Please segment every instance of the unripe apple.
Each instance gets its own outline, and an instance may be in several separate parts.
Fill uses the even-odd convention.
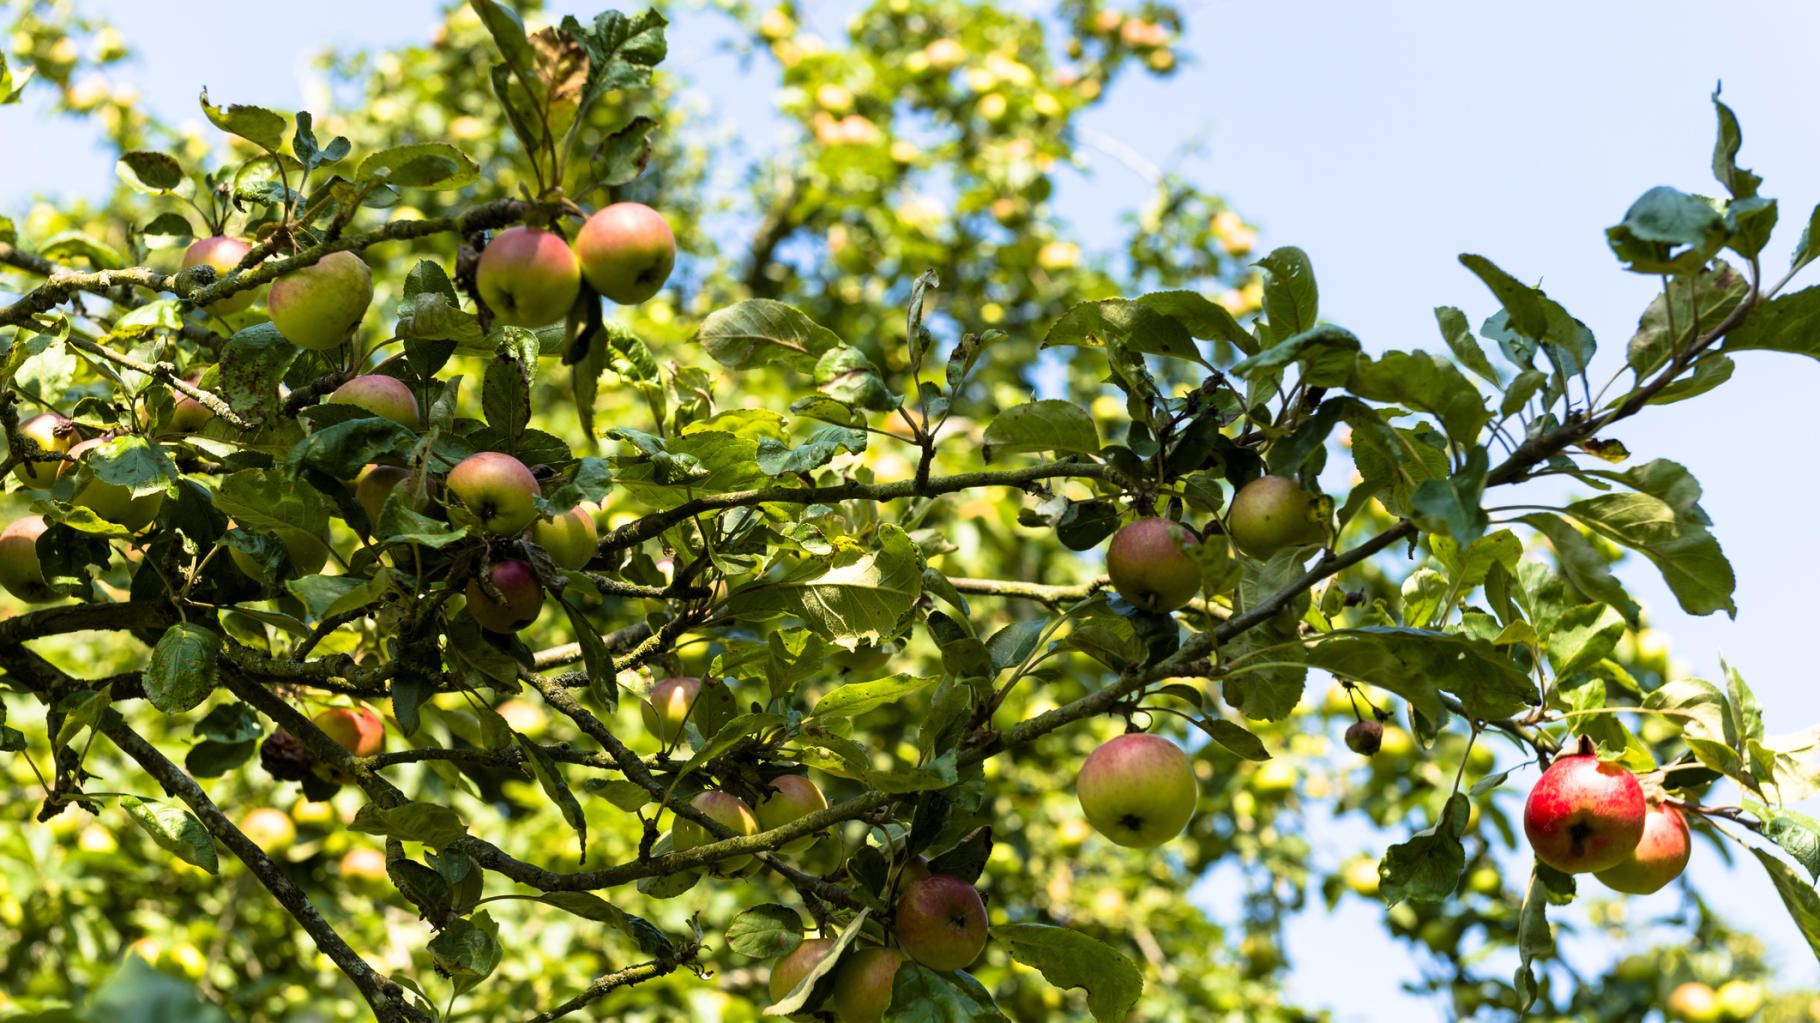
[[[1762,1009],[1765,997],[1762,986],[1756,982],[1740,979],[1733,979],[1721,984],[1716,993],[1717,1005],[1720,1015],[1729,1020],[1742,1021],[1752,1019]]]
[[[239,823],[240,830],[255,844],[268,854],[275,855],[281,854],[293,844],[297,834],[295,826],[290,817],[282,811],[271,807],[259,807],[249,812]]]
[[[366,312],[374,295],[370,270],[360,257],[346,250],[328,254],[315,264],[286,273],[272,284],[267,305],[272,322],[284,337],[301,348],[322,351],[334,348],[346,342]]]
[[[199,431],[210,421],[215,418],[215,413],[200,402],[186,395],[179,394],[175,398],[172,412],[167,429],[177,433],[193,433]]]
[[[1233,544],[1242,552],[1258,560],[1265,560],[1284,548],[1309,546],[1323,542],[1327,533],[1320,520],[1316,499],[1291,479],[1278,476],[1265,476],[1248,483],[1236,493],[1228,513],[1226,527]]]
[[[903,952],[920,963],[941,972],[962,969],[974,962],[983,950],[989,934],[984,901],[973,885],[952,876],[938,874],[918,880],[902,889],[895,906],[895,932]]]
[[[1721,1016],[1716,994],[1710,986],[1700,982],[1692,981],[1681,984],[1672,991],[1665,1006],[1665,1013],[1669,1019],[1685,1023],[1715,1023]]]
[[[1135,848],[1152,848],[1179,835],[1193,815],[1199,791],[1188,756],[1170,740],[1145,733],[1128,733],[1104,743],[1084,760],[1077,779],[1077,795],[1084,814],[1097,831],[1118,845]]]
[[[1357,721],[1346,730],[1344,740],[1348,748],[1354,752],[1363,756],[1371,756],[1378,752],[1382,744],[1384,729],[1380,722],[1373,720]]]
[[[529,328],[542,327],[564,319],[579,293],[581,270],[575,254],[560,236],[546,230],[521,226],[508,229],[494,236],[480,255],[476,272],[476,286],[481,298],[503,324]]]
[[[284,545],[293,566],[299,575],[313,575],[321,572],[327,562],[328,550],[326,543],[320,538],[303,530],[289,527],[279,527],[272,531]],[[254,556],[235,548],[230,548],[229,553],[233,564],[250,579],[257,580],[262,578],[262,566]]]
[[[410,471],[401,467],[371,464],[364,467],[355,480],[354,495],[356,501],[366,513],[370,524],[376,527],[385,503],[394,490],[410,477]],[[422,511],[427,505],[427,494],[417,494],[411,497],[407,491],[409,506],[415,511]]]
[[[1523,826],[1538,860],[1566,873],[1598,872],[1617,866],[1631,855],[1643,836],[1648,807],[1637,777],[1622,766],[1600,762],[1590,741],[1583,738],[1578,753],[1558,757],[1543,774],[1527,798]]]
[[[1138,520],[1121,528],[1108,546],[1106,560],[1108,574],[1116,591],[1135,606],[1154,612],[1172,611],[1188,603],[1201,589],[1202,573],[1194,558],[1185,548],[1198,545],[1198,539],[1185,526],[1167,519],[1152,517]]]
[[[689,804],[740,837],[758,834],[759,825],[750,807],[739,797],[720,790],[708,790],[696,795]],[[696,821],[678,817],[672,829],[672,850],[683,852],[721,840]],[[734,875],[751,862],[751,855],[739,855],[716,861],[711,867],[712,872],[722,876]]]
[[[56,413],[43,413],[31,417],[19,423],[18,432],[21,437],[35,442],[44,454],[65,454],[79,439],[75,426],[71,421]],[[41,490],[50,488],[56,479],[63,464],[61,460],[46,461],[20,461],[15,470],[16,476],[28,487]]]
[[[704,681],[695,677],[676,677],[662,680],[655,684],[640,709],[646,728],[662,742],[667,745],[674,742],[681,736]]]
[[[825,1007],[834,1013],[837,1023],[880,1023],[891,1002],[896,974],[905,960],[905,954],[896,949],[877,946],[870,946],[854,950],[845,956],[835,970],[834,984]]]
[[[806,939],[789,953],[779,959],[771,968],[767,988],[774,1003],[783,999],[825,958],[835,943],[829,939]]]
[[[448,490],[479,522],[483,529],[497,535],[511,535],[523,531],[537,516],[536,500],[540,493],[539,484],[529,468],[516,458],[500,452],[486,451],[467,457],[450,471],[446,480]]]
[[[494,563],[487,571],[487,578],[504,599],[496,599],[488,594],[478,578],[469,580],[466,590],[468,613],[484,628],[495,633],[508,634],[515,633],[534,622],[542,610],[544,599],[543,591],[530,564],[520,559],[506,559]]]
[[[762,830],[769,831],[829,807],[825,795],[813,781],[804,775],[790,774],[771,779],[754,810]],[[778,851],[789,853],[801,852],[812,844],[817,836],[809,834],[784,845]]]
[[[0,532],[0,585],[15,597],[27,603],[42,603],[56,600],[58,595],[44,579],[36,546],[38,538],[47,528],[42,516],[32,515],[15,520]]]
[[[1678,808],[1661,803],[1649,806],[1642,837],[1631,854],[1615,866],[1597,873],[1598,880],[1615,891],[1642,895],[1656,892],[1678,877],[1686,867],[1691,853],[1691,838],[1688,826]]]
[[[618,202],[602,208],[589,217],[575,237],[574,248],[583,274],[596,292],[622,305],[632,305],[648,300],[662,288],[674,267],[676,251],[675,237],[663,215],[648,206],[632,202]]]
[[[322,711],[312,718],[312,723],[350,754],[357,757],[374,756],[383,750],[385,738],[383,718],[367,707],[339,707]]]
[[[421,428],[421,419],[417,399],[407,384],[397,378],[380,374],[368,374],[355,377],[338,387],[327,399],[330,403],[353,405],[374,415],[390,420],[415,431]]]
[[[185,270],[198,265],[208,265],[220,275],[229,274],[251,249],[251,245],[240,239],[219,235],[194,241],[185,251],[180,266]],[[205,308],[211,313],[226,315],[243,311],[253,304],[256,289],[248,289],[209,304]]]
[[[578,505],[568,511],[552,517],[539,518],[532,526],[530,538],[548,554],[553,564],[560,568],[573,571],[582,569],[591,561],[597,550],[599,535],[594,519],[585,505]]]
[[[131,486],[107,483],[97,478],[92,479],[71,497],[71,504],[88,508],[101,518],[137,532],[153,520],[162,506],[166,495],[161,491],[135,498]],[[101,438],[79,442],[68,451],[73,458],[80,458],[105,442]],[[76,475],[77,462],[60,462],[61,474]]]

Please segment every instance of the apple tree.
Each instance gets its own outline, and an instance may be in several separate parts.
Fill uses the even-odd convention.
[[[1655,407],[1723,386],[1750,350],[1813,355],[1816,294],[1790,285],[1814,254],[1809,223],[1785,273],[1760,265],[1779,210],[1739,161],[1740,123],[1716,94],[1715,197],[1653,187],[1606,230],[1619,269],[1662,280],[1610,380],[1594,379],[1594,329],[1487,256],[1460,257],[1487,289],[1437,308],[1438,346],[1386,351],[1322,317],[1313,260],[1298,247],[1253,255],[1253,230],[1221,198],[1142,162],[1079,122],[1127,74],[1171,74],[1182,13],[1071,0],[1039,15],[963,0],[880,0],[829,39],[790,5],[693,16],[775,77],[792,142],[748,161],[690,108],[656,11],[544,20],[495,0],[454,7],[426,46],[325,57],[321,108],[287,114],[202,91],[203,135],[158,121],[116,77],[129,44],[107,25],[36,0],[15,6],[0,88],[91,119],[118,153],[119,189],[105,202],[0,215],[0,413],[8,512],[0,539],[0,740],[9,779],[0,847],[0,1019],[90,1019],[166,1005],[186,1019],[684,1018],[738,1020],[1317,1019],[1282,992],[1288,920],[1366,898],[1421,965],[1421,989],[1461,1017],[1745,1019],[1807,1012],[1807,992],[1766,993],[1768,957],[1681,874],[1692,855],[1757,863],[1820,953],[1820,825],[1788,806],[1820,791],[1815,732],[1769,727],[1739,670],[1714,683],[1677,671],[1623,580],[1654,569],[1688,613],[1735,613],[1732,577],[1688,466],[1631,460],[1623,440]],[[1149,189],[1118,252],[1083,252],[1053,209],[1058,176],[1088,150],[1131,163]],[[1635,936],[1628,898],[1673,886],[1680,903],[1620,958],[1578,963],[1555,939],[1565,929]],[[1371,848],[1323,848],[1313,814],[1366,823]],[[1230,912],[1185,896],[1201,877],[1236,887]]]

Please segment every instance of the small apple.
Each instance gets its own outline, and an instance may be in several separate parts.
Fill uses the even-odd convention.
[[[42,516],[32,515],[15,520],[0,532],[0,585],[15,597],[27,603],[43,603],[56,600],[59,596],[44,579],[36,546],[38,538],[47,528]]]
[[[606,206],[589,217],[575,237],[574,250],[580,262],[581,271],[595,291],[621,305],[631,305],[647,301],[663,287],[675,265],[676,251],[675,237],[664,217],[651,207],[636,202],[620,202]]]
[[[488,532],[498,535],[511,535],[523,531],[537,516],[536,501],[541,489],[534,475],[520,460],[501,452],[485,451],[470,456],[455,466],[447,475],[447,489]]]
[[[786,774],[771,780],[754,810],[762,830],[769,831],[829,807],[825,795],[813,781],[804,775]],[[779,852],[798,853],[812,845],[816,836],[811,833],[779,847]]]
[[[383,750],[385,738],[384,721],[375,711],[365,707],[339,707],[322,711],[312,718],[312,723],[354,757],[374,756]]]
[[[1138,520],[1121,528],[1108,546],[1106,557],[1107,571],[1116,590],[1134,605],[1152,612],[1169,612],[1185,605],[1199,592],[1202,584],[1201,570],[1194,558],[1185,548],[1198,545],[1199,541],[1185,526],[1167,519],[1152,517]]]
[[[1104,743],[1084,760],[1077,779],[1077,796],[1088,823],[1114,843],[1131,848],[1151,848],[1179,835],[1193,815],[1199,792],[1189,757],[1170,740],[1145,733],[1128,733]]]
[[[805,939],[793,950],[779,959],[771,968],[768,983],[768,990],[773,1003],[783,999],[823,960],[834,945],[833,939]]]
[[[289,527],[279,527],[270,531],[278,537],[285,547],[293,567],[300,576],[314,575],[322,571],[327,562],[328,549],[324,540],[303,530]],[[235,548],[230,548],[229,552],[232,562],[247,577],[256,581],[262,579],[263,567],[252,555]]]
[[[267,853],[273,855],[281,854],[293,844],[297,836],[296,828],[289,815],[273,807],[259,807],[246,814],[239,823],[239,828],[245,836]]]
[[[674,742],[681,736],[704,681],[695,677],[678,677],[661,680],[654,685],[640,709],[646,728],[662,742],[667,745]]]
[[[1616,891],[1642,895],[1656,892],[1678,877],[1686,867],[1691,853],[1691,838],[1688,825],[1677,807],[1659,803],[1648,808],[1642,837],[1631,854],[1615,866],[1597,873],[1597,880]]]
[[[1325,526],[1320,520],[1316,499],[1292,480],[1282,476],[1265,476],[1248,483],[1236,493],[1228,513],[1226,527],[1233,544],[1243,553],[1263,561],[1285,548],[1310,546],[1322,542],[1326,536]]]
[[[941,971],[961,970],[974,962],[983,950],[989,934],[984,901],[973,885],[952,876],[938,874],[915,881],[903,889],[895,904],[895,933],[905,953],[925,966]]]
[[[380,374],[368,374],[355,377],[338,387],[326,400],[331,403],[354,405],[374,415],[390,420],[415,431],[421,428],[421,418],[417,401],[409,386],[396,378]]]
[[[1726,1020],[1741,1021],[1752,1019],[1762,1008],[1766,997],[1761,985],[1755,982],[1741,979],[1733,979],[1722,984],[1716,992],[1717,1008]]]
[[[1348,748],[1358,754],[1369,757],[1377,753],[1382,744],[1384,732],[1383,724],[1375,720],[1364,720],[1356,722],[1345,730],[1344,741]]]
[[[155,518],[165,499],[165,494],[161,491],[135,497],[131,486],[111,484],[94,477],[70,498],[73,505],[88,508],[101,518],[135,532],[143,528]],[[100,438],[79,442],[68,451],[71,456],[78,459],[106,442]],[[60,462],[61,474],[76,475],[78,462]]]
[[[1665,1006],[1665,1013],[1668,1018],[1683,1023],[1716,1023],[1721,1017],[1715,991],[1705,983],[1694,981],[1681,984],[1672,991]]]
[[[708,790],[698,794],[690,801],[690,805],[742,837],[759,833],[758,821],[749,806],[737,796],[718,790]],[[722,840],[695,821],[678,816],[672,830],[672,850],[682,852]],[[753,859],[749,854],[721,859],[713,864],[712,872],[722,876],[738,874]]]
[[[240,239],[218,235],[197,240],[187,247],[182,257],[181,268],[186,269],[199,265],[207,265],[223,276],[233,271],[240,261],[251,249],[251,244]],[[254,300],[256,288],[251,288],[205,306],[210,313],[225,315],[241,312],[250,307]]]
[[[502,323],[527,328],[541,327],[563,320],[579,294],[581,268],[574,253],[561,237],[547,230],[520,226],[508,229],[494,236],[481,253],[476,272],[476,285],[479,295]]]
[[[1524,829],[1538,860],[1566,873],[1598,872],[1615,867],[1631,856],[1643,836],[1648,808],[1637,777],[1622,766],[1600,761],[1590,740],[1582,737],[1578,752],[1557,757],[1531,790],[1524,810]]]
[[[351,882],[379,883],[387,881],[386,857],[382,851],[368,846],[358,846],[348,850],[339,861],[338,870],[341,877]]]
[[[833,1012],[837,1023],[881,1023],[892,999],[895,977],[906,957],[897,949],[869,945],[846,954],[835,970],[834,985],[824,1008]]]
[[[568,511],[552,517],[539,518],[532,526],[530,538],[548,554],[553,564],[562,569],[574,571],[584,568],[593,558],[597,550],[599,535],[593,516],[585,505],[578,505]]]
[[[520,559],[505,559],[494,563],[487,571],[487,578],[504,599],[496,599],[487,593],[478,578],[469,580],[466,590],[468,613],[484,628],[495,633],[508,634],[515,633],[534,622],[542,610],[544,599],[543,591],[530,564]]]
[[[371,464],[363,468],[355,480],[354,495],[356,501],[366,513],[370,524],[375,528],[386,501],[398,486],[410,477],[410,471],[401,467]],[[405,500],[412,510],[421,512],[427,505],[427,494],[412,494],[407,490]]]
[[[74,423],[62,416],[54,413],[43,413],[31,417],[19,423],[18,430],[20,437],[34,442],[42,452],[49,454],[64,454],[79,440]],[[51,488],[64,462],[60,459],[47,461],[21,461],[15,469],[15,474],[27,487],[42,490]]]
[[[360,257],[348,251],[337,251],[324,256],[315,264],[292,271],[272,282],[267,305],[271,321],[285,338],[301,348],[319,351],[329,350],[346,342],[365,314],[373,298],[373,288],[370,269]]]

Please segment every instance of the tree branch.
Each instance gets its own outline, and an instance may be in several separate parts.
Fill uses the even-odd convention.
[[[691,941],[678,946],[670,953],[646,963],[629,967],[599,977],[580,994],[556,1007],[531,1017],[528,1023],[547,1023],[586,1007],[614,990],[644,982],[673,972],[684,964],[693,962],[699,953],[701,946],[699,942]]]

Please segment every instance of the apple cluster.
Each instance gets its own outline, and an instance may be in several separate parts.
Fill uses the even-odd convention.
[[[1591,873],[1612,890],[1632,894],[1651,894],[1682,874],[1690,858],[1690,831],[1679,809],[1661,797],[1648,798],[1638,776],[1622,766],[1600,760],[1590,739],[1582,738],[1576,752],[1556,758],[1531,790],[1524,811],[1524,830],[1538,861],[1568,874]]]

